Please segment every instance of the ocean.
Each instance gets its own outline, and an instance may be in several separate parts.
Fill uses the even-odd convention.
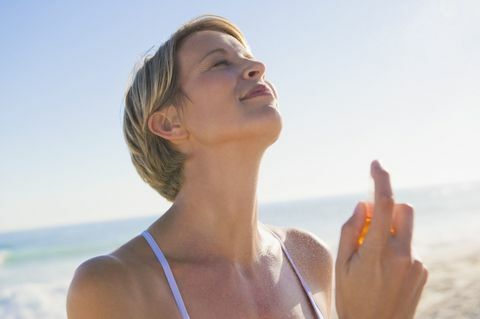
[[[0,234],[0,319],[66,318],[65,302],[67,290],[75,269],[82,261],[95,256],[108,253],[142,231],[159,216],[140,218],[11,232]],[[480,247],[478,232],[480,228],[480,182],[467,183],[398,190],[395,195],[397,202],[407,202],[415,207],[415,220],[413,244],[418,255],[422,258],[436,256],[447,259],[452,254],[475,247]],[[300,228],[312,232],[324,241],[335,256],[342,224],[349,218],[358,200],[366,200],[364,194],[351,194],[342,196],[317,198],[264,204],[259,204],[259,219],[264,223],[283,226]]]

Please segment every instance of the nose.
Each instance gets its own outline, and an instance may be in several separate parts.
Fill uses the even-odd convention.
[[[259,61],[253,60],[251,60],[245,69],[243,75],[245,79],[260,79],[264,77],[266,68],[265,64]]]

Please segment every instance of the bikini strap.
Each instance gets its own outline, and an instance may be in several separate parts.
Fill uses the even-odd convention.
[[[178,308],[181,314],[183,319],[190,319],[174,277],[169,265],[163,253],[154,239],[150,233],[146,230],[142,232],[142,236],[145,238],[155,255],[157,259],[160,263],[163,269],[169,285],[171,289],[175,299]]]
[[[313,306],[315,312],[319,319],[324,319],[324,317],[321,312],[314,299],[310,289],[307,283],[303,278],[300,273],[300,272],[293,261],[287,249],[279,236],[275,233],[272,230],[268,229],[278,240],[280,242],[282,249],[284,252],[298,277],[304,289],[305,290],[310,301]]]

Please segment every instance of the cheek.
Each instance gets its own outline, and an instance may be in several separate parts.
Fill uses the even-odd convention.
[[[212,144],[231,139],[232,135],[235,135],[235,133],[238,129],[240,121],[238,116],[232,112],[228,112],[220,110],[216,112],[212,111],[211,105],[202,105],[191,114],[190,121],[187,128],[195,139],[203,144]]]
[[[198,105],[198,109],[201,114],[205,116],[217,115],[221,111],[225,112],[229,109],[238,102],[237,91],[236,87],[237,83],[237,76],[236,72],[221,71],[217,72],[212,72],[209,74],[198,78],[196,82],[191,87],[192,100],[194,104]]]
[[[230,71],[221,71],[219,72],[213,72],[208,75],[203,77],[199,79],[199,82],[196,87],[197,87],[199,92],[203,97],[214,98],[218,98],[220,99],[224,97],[229,96],[235,93],[235,89],[237,82],[237,76],[236,72]]]
[[[235,76],[226,72],[220,72],[200,78],[186,89],[191,100],[188,105],[187,126],[194,136],[206,143],[211,142],[215,140],[222,139],[229,135],[231,130],[235,131],[236,124],[243,116],[239,105],[236,86],[237,81]]]

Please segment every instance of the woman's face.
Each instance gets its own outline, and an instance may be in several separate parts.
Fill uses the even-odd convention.
[[[213,146],[231,142],[252,143],[260,144],[264,147],[273,143],[278,137],[282,126],[281,117],[277,108],[277,95],[273,86],[265,80],[265,65],[254,59],[238,40],[227,34],[216,31],[199,31],[189,36],[183,43],[178,54],[180,66],[180,86],[188,97],[184,110],[184,124],[192,139],[206,146]],[[257,96],[246,99],[241,99],[258,84],[264,84],[271,90],[271,94]]]

